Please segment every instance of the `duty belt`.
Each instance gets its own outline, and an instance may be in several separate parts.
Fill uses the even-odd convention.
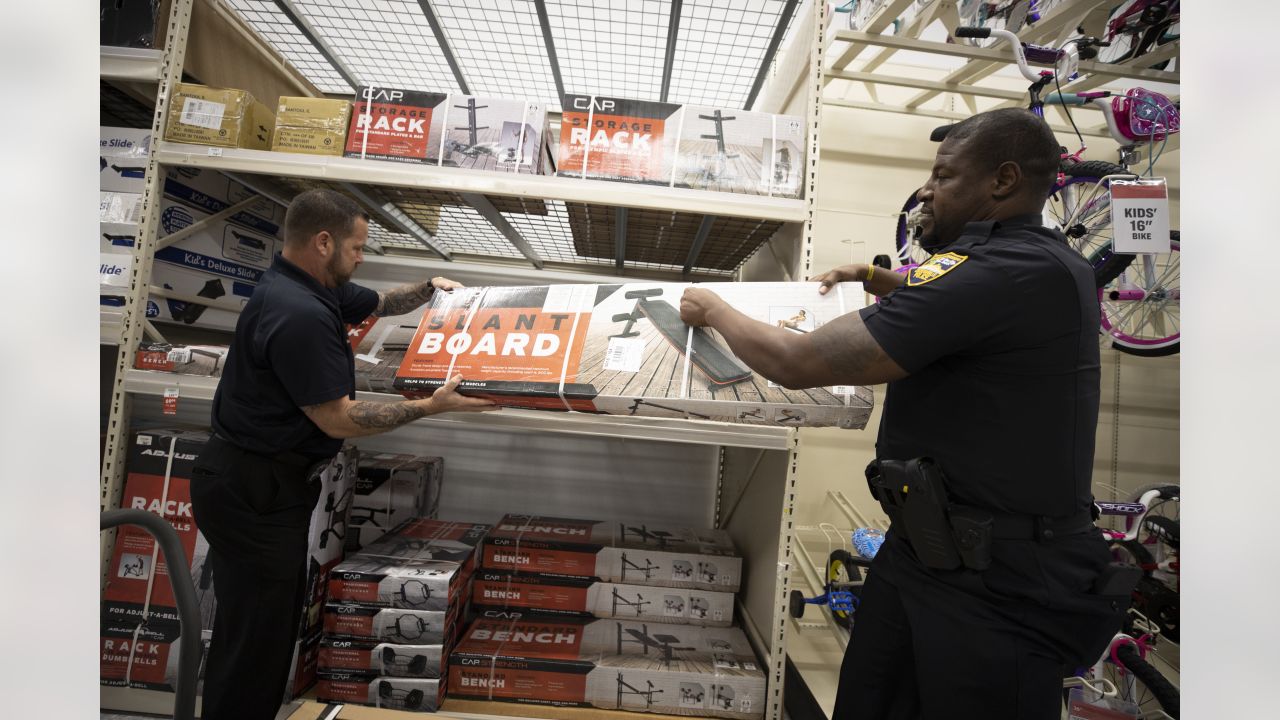
[[[238,449],[243,452],[272,461],[299,468],[306,469],[325,459],[312,458],[295,451],[288,451],[272,455],[251,451],[241,447],[215,431],[211,433],[211,438],[225,444]]]
[[[1070,516],[1053,517],[993,512],[992,536],[998,539],[1027,540],[1025,539],[1046,541],[1085,533],[1095,529],[1091,511],[1085,510]]]

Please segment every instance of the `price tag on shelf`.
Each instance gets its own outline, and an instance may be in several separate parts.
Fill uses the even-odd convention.
[[[176,415],[179,395],[179,388],[175,387],[169,387],[164,389],[163,393],[162,408],[163,415]]]
[[[1168,195],[1165,178],[1151,178],[1132,181],[1114,181],[1110,182],[1113,243],[1115,251],[1125,253],[1169,253],[1171,248]]]
[[[223,148],[219,147],[209,147],[208,152],[208,156],[215,157],[219,157],[223,156]]]

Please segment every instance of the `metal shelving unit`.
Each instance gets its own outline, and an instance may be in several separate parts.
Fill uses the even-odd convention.
[[[106,46],[100,46],[100,77],[105,80],[121,82],[156,83],[160,80],[163,69],[163,54],[162,50]]]
[[[913,5],[914,0],[882,0],[879,9],[860,30],[836,30],[825,42],[832,58],[824,77],[823,103],[828,105],[956,120],[995,106],[987,100],[998,100],[997,106],[1025,106],[1027,93],[980,83],[1014,62],[1011,49],[920,39],[936,23],[941,23],[949,37],[961,22],[956,0],[936,0],[918,4],[917,12],[894,33],[894,22]],[[1062,92],[1083,92],[1121,81],[1136,81],[1177,85],[1181,73],[1152,67],[1178,57],[1181,44],[1177,40],[1158,46],[1142,56],[1118,63],[1080,61],[1078,78],[1062,84]],[[1051,6],[1038,21],[1017,31],[1021,41],[1057,47],[1075,35],[1080,26],[1096,26],[1114,4],[1103,0],[1063,0]],[[887,62],[902,52],[925,54],[960,61],[954,69],[939,68],[935,77],[902,76],[881,68]],[[1111,138],[1102,120],[1093,109],[1085,106],[1082,115],[1094,114],[1097,123],[1080,123],[1079,131],[1086,137]],[[919,91],[902,102],[885,102],[876,95],[876,87],[910,88]],[[946,108],[937,98],[953,98],[964,104],[966,112]],[[1075,133],[1065,119],[1051,125],[1056,132]],[[858,99],[843,97],[851,86],[865,88]],[[1176,135],[1165,150],[1176,149]],[[861,59],[855,70],[847,68]]]
[[[747,256],[735,257],[716,245],[722,241],[759,248],[776,233],[795,239],[800,250],[796,267],[782,269],[792,277],[810,273],[823,62],[824,3],[758,3],[763,21],[749,27],[740,19],[735,31],[751,41],[759,66],[739,62],[724,71],[729,79],[709,102],[754,104],[766,82],[774,51],[780,47],[795,60],[777,67],[799,68],[802,111],[808,126],[807,184],[803,201],[553,177],[513,175],[153,142],[147,167],[142,214],[127,301],[120,314],[120,343],[101,476],[101,507],[118,507],[124,482],[126,446],[131,419],[157,412],[156,396],[176,386],[183,401],[182,419],[206,414],[217,379],[132,370],[132,352],[142,335],[166,166],[195,166],[222,171],[266,194],[286,199],[301,188],[322,184],[355,194],[374,210],[387,256],[371,260],[391,277],[402,263],[416,271],[428,265],[454,266],[456,259],[489,261],[496,276],[544,277],[557,283],[584,272],[732,279]],[[557,436],[568,442],[667,443],[669,448],[704,446],[708,458],[719,458],[704,490],[709,494],[708,521],[728,529],[743,555],[750,580],[738,596],[738,618],[761,659],[769,683],[765,700],[765,720],[782,718],[787,626],[785,619],[793,546],[792,514],[800,456],[797,430],[700,422],[506,410],[498,413],[431,419],[402,428],[400,437],[483,432],[486,437]],[[349,60],[359,49],[337,42],[341,17],[318,19],[328,2],[257,2],[235,0],[225,3],[239,12],[324,91],[345,94],[344,76],[378,69]],[[668,46],[665,60],[657,53],[662,100],[689,102],[707,51],[741,55],[742,45],[716,34],[716,23],[735,23],[711,0],[674,1],[661,17]],[[618,12],[626,16],[620,27],[638,21],[622,3],[588,5],[534,0],[543,17],[519,33],[543,31],[545,51],[525,41],[525,48],[549,62],[555,91],[642,92],[627,88],[565,86],[554,46],[571,58],[590,58],[596,50],[565,34],[576,14],[591,12],[604,25]],[[158,61],[152,137],[162,138],[170,93],[182,73],[193,3],[210,0],[174,0],[168,21],[167,44]],[[461,87],[443,90],[469,89],[458,62],[477,52],[460,46],[468,3],[437,0],[419,5],[434,7],[441,31],[416,38],[427,54],[440,58]],[[598,239],[617,251],[613,257],[587,258],[550,252],[565,235],[548,223],[568,223],[581,212],[604,216],[614,224]],[[134,689],[103,687],[102,707],[137,712],[167,712],[171,695]],[[661,259],[630,259],[625,252],[626,238],[675,235],[680,228],[677,253]],[[416,207],[429,202],[445,209],[435,247],[394,231],[414,228]],[[141,61],[104,53],[106,72],[150,76]],[[483,244],[449,246],[445,230],[451,212],[460,218],[458,237],[483,239]],[[573,84],[602,71],[575,64],[567,75]],[[496,211],[526,244],[493,225]],[[102,567],[105,578],[113,537],[104,535]],[[676,41],[684,29],[698,46],[684,49]],[[509,93],[473,80],[473,92]],[[496,717],[521,716],[521,705],[508,705]],[[545,222],[527,208],[539,203],[548,207]],[[445,712],[444,717],[471,718],[492,716]],[[390,396],[363,393],[365,399],[390,400]],[[808,41],[783,43],[788,33]],[[388,82],[391,78],[361,77],[361,81]]]

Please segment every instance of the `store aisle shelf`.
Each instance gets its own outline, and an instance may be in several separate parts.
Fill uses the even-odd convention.
[[[789,447],[789,439],[794,431],[788,428],[745,425],[693,420],[625,417],[572,412],[533,411],[507,408],[496,412],[470,414],[464,413],[425,418],[416,422],[428,425],[451,426],[465,425],[512,431],[531,431],[737,447],[765,450],[782,450]],[[125,390],[136,395],[160,397],[167,388],[177,388],[180,400],[211,401],[219,378],[186,375],[144,370],[129,370],[125,379]],[[399,396],[379,393],[357,392],[357,400],[389,402],[400,400]]]
[[[342,182],[550,200],[584,204],[801,223],[807,218],[804,200],[616,182],[439,167],[421,164],[190,145],[159,141],[155,157],[161,164],[198,167],[230,172],[293,177],[333,182]]]
[[[100,77],[105,80],[131,82],[157,83],[162,75],[163,54],[162,50],[110,46],[102,45],[100,49]]]

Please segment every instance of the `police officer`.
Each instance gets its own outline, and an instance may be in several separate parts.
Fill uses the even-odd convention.
[[[453,377],[429,398],[388,403],[355,401],[354,360],[345,327],[369,317],[405,314],[427,302],[434,292],[462,287],[444,277],[379,293],[348,281],[363,259],[369,219],[353,201],[336,192],[315,189],[298,195],[286,210],[284,246],[242,310],[212,409],[213,435],[195,465],[191,490],[194,518],[209,543],[217,606],[204,683],[202,717],[206,720],[271,720],[282,703],[304,600],[305,559],[310,516],[319,496],[319,484],[311,479],[340,450],[343,439],[384,432],[421,417],[444,412],[494,410],[492,402],[456,394],[460,376]]]
[[[876,448],[879,464],[929,457],[942,472],[949,502],[987,519],[989,568],[931,567],[912,543],[913,530],[893,508],[896,519],[867,576],[841,673],[834,718],[990,718],[1032,720],[1060,718],[1062,679],[1075,668],[1095,662],[1118,627],[1127,606],[1127,590],[1109,583],[1108,550],[1092,523],[1090,486],[1099,397],[1098,305],[1091,267],[1055,232],[1041,226],[1040,214],[1058,167],[1060,147],[1045,122],[1023,109],[1003,109],[973,116],[953,127],[939,148],[930,177],[917,196],[922,206],[923,246],[935,254],[905,277],[866,265],[846,265],[818,276],[823,294],[837,281],[861,281],[883,300],[801,337],[747,318],[706,289],[687,289],[680,307],[685,323],[718,329],[737,356],[762,375],[788,388],[889,383]]]

